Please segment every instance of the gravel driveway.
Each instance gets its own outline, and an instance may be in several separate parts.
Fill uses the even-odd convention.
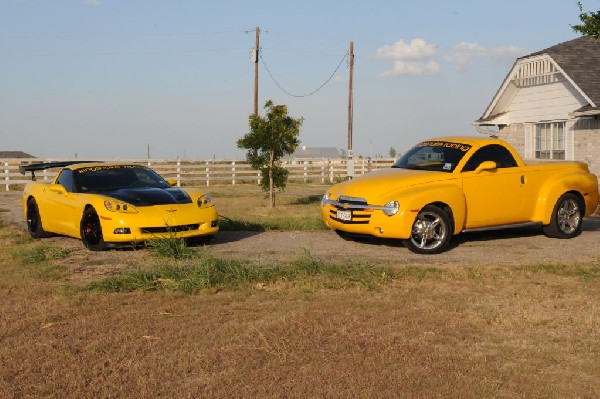
[[[596,261],[600,259],[600,216],[596,215],[585,218],[583,226],[583,232],[579,237],[567,240],[551,239],[544,236],[539,227],[508,229],[490,232],[465,233],[453,238],[450,249],[440,255],[417,255],[404,248],[400,242],[395,240],[372,239],[359,241],[345,239],[331,231],[309,232],[298,231],[286,232],[237,232],[223,231],[218,233],[214,241],[205,248],[216,256],[243,258],[254,260],[277,260],[284,261],[297,259],[306,250],[316,259],[334,261],[365,261],[393,265],[411,265],[450,266],[460,264],[483,265],[548,263],[571,263],[583,261]],[[72,248],[75,252],[74,263],[78,259],[87,264],[111,265],[125,258],[130,262],[143,255],[145,251],[118,251],[106,251],[102,253],[92,253],[84,249],[80,241],[65,237],[51,237],[48,241],[60,246]],[[17,192],[0,192],[0,218],[20,229],[26,229],[20,203],[21,194]]]

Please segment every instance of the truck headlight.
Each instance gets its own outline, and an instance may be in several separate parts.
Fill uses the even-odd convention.
[[[324,194],[322,198],[321,205],[323,208],[326,204],[326,201],[329,200],[329,199],[331,195],[330,193],[325,193],[327,194]]]
[[[399,203],[396,201],[390,201],[384,205],[384,209],[383,210],[384,214],[388,216],[392,216],[396,214],[398,212],[399,208]]]

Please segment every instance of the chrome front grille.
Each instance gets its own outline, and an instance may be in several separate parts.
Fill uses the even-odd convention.
[[[358,197],[340,196],[336,204],[330,210],[330,219],[331,219],[344,224],[368,224],[371,217],[371,212],[363,208],[367,206],[366,199]],[[338,211],[344,212],[350,212],[350,220],[340,219]],[[354,206],[359,206],[356,208],[352,207]]]

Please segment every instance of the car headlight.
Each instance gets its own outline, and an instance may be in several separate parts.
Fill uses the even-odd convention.
[[[392,216],[396,214],[397,213],[399,209],[399,205],[398,201],[390,201],[384,205],[384,209],[383,210],[384,214],[388,216]]]
[[[331,194],[329,193],[325,193],[322,198],[321,205],[323,208],[326,204],[326,202],[331,196]]]
[[[109,211],[113,212],[132,213],[138,213],[137,209],[131,205],[124,202],[117,201],[113,201],[105,200],[104,203],[105,208]]]
[[[202,195],[202,196],[198,198],[197,203],[198,206],[201,207],[211,206],[213,203],[212,196],[208,194],[204,195]]]

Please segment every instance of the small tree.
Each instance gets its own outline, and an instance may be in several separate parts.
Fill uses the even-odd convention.
[[[577,2],[580,12],[579,18],[583,24],[577,25],[572,25],[572,29],[577,32],[583,35],[592,37],[596,39],[600,39],[600,10],[595,12],[584,13],[583,8],[581,2]]]
[[[303,118],[294,119],[288,115],[288,111],[286,105],[276,105],[270,100],[265,103],[266,116],[250,115],[249,120],[250,132],[237,142],[238,148],[247,149],[246,158],[253,168],[261,171],[261,185],[264,190],[269,192],[270,206],[275,207],[275,187],[281,190],[285,188],[288,175],[288,171],[281,166],[281,158],[286,155],[292,154],[299,144],[299,138],[300,128],[303,122]]]
[[[391,158],[395,158],[397,154],[397,152],[395,148],[394,147],[390,147],[389,154],[389,155]]]

